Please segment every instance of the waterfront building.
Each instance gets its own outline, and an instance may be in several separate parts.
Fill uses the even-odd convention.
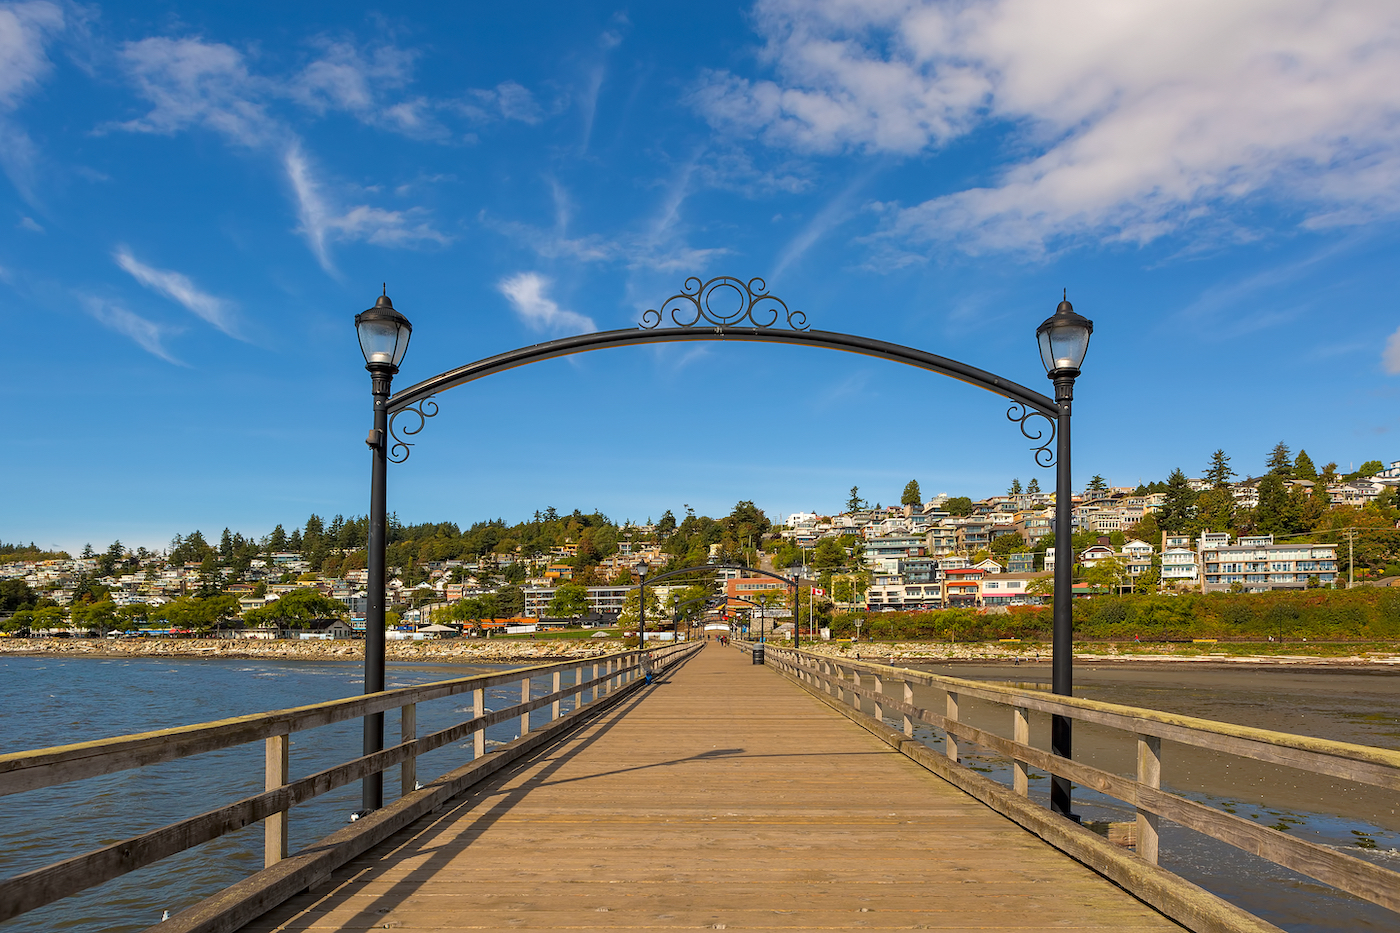
[[[1203,592],[1219,592],[1241,589],[1246,592],[1262,592],[1281,589],[1301,589],[1307,587],[1311,579],[1316,579],[1316,585],[1332,587],[1337,579],[1336,544],[1275,543],[1273,535],[1245,536],[1232,546],[1228,534],[1202,535],[1203,542],[1200,553]]]

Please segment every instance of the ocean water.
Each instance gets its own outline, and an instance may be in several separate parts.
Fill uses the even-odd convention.
[[[252,661],[243,659],[9,657],[0,658],[0,754],[305,705],[361,694],[364,672],[359,662]],[[0,877],[9,877],[139,834],[262,791],[264,747],[260,742],[8,797],[0,827]],[[255,824],[80,894],[0,924],[2,932],[142,930],[262,868],[263,826]],[[292,778],[298,778],[356,757],[363,739],[360,719],[293,734],[290,754]],[[289,829],[292,853],[342,827],[360,806],[360,785],[355,782],[293,809]],[[514,665],[390,665],[385,676],[389,689],[503,670]],[[471,718],[471,696],[466,694],[418,705],[417,724],[420,736]],[[418,780],[423,783],[472,760],[471,737],[418,758]],[[519,703],[518,683],[487,690],[486,708],[497,709]],[[487,733],[488,746],[518,738],[518,720],[493,726]],[[385,802],[398,797],[398,768],[385,772]],[[396,710],[386,714],[386,744],[392,744],[400,729]],[[534,697],[550,692],[549,676],[533,683]],[[533,728],[545,724],[549,709],[534,712]],[[572,684],[572,671],[564,672],[564,686]]]

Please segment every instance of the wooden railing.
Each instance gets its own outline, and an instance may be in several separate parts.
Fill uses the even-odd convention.
[[[551,723],[561,718],[561,703],[572,698],[569,717],[638,683],[646,670],[659,669],[700,647],[693,643],[646,650],[645,654],[633,651],[432,683],[283,710],[101,740],[0,755],[0,795],[11,795],[261,741],[265,743],[265,791],[146,833],[0,881],[0,922],[258,822],[264,822],[264,865],[271,866],[288,856],[288,820],[291,808],[327,792],[398,765],[404,797],[418,788],[417,757],[472,735],[474,760],[486,756],[486,728],[519,717],[521,740],[531,731],[530,713],[549,708]],[[290,734],[394,709],[401,710],[399,743],[296,780],[289,778]],[[472,693],[472,718],[427,735],[416,735],[417,703]],[[519,682],[520,703],[500,709],[486,710],[486,689]],[[532,679],[550,675],[552,688],[548,694],[532,696]],[[562,686],[563,673],[573,670],[572,684]]]
[[[1012,790],[1027,798],[1030,766],[1106,794],[1136,808],[1136,852],[1146,863],[1158,862],[1160,820],[1171,821],[1394,911],[1400,911],[1400,873],[1163,790],[1163,740],[1392,790],[1400,790],[1400,752],[1373,747],[1264,730],[1156,711],[997,685],[771,645],[766,646],[767,662],[807,685],[863,712],[862,700],[874,707],[868,714],[883,724],[887,715],[899,714],[905,736],[913,736],[916,720],[945,732],[944,756],[957,764],[964,741],[998,753],[1012,763]],[[1029,715],[1033,710],[1127,732],[1136,743],[1137,775],[1131,778],[1052,754],[1030,744]],[[959,721],[961,699],[972,698],[1004,707],[1008,711],[1011,738]],[[935,687],[946,695],[943,713],[915,706],[912,685]]]

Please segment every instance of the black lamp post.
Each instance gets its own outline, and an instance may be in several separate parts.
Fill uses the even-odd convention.
[[[397,373],[409,343],[412,327],[409,321],[394,309],[387,294],[382,294],[373,307],[357,315],[355,323],[366,366],[372,377],[373,426],[366,440],[372,454],[372,483],[369,522],[367,565],[368,573],[365,642],[365,694],[383,691],[385,682],[386,540],[386,487],[388,407],[392,377]],[[383,749],[383,712],[365,716],[363,752],[367,755]],[[362,810],[377,810],[383,803],[383,773],[375,773],[364,778],[362,785]]]
[[[638,629],[639,641],[638,645],[639,653],[639,666],[641,662],[640,652],[644,649],[645,625],[645,589],[646,577],[649,567],[645,560],[640,560],[634,568],[640,579],[639,592],[639,614]]]
[[[1055,398],[1059,409],[1057,418],[1055,552],[1056,559],[1054,580],[1052,677],[1054,694],[1072,696],[1073,678],[1072,569],[1073,565],[1070,419],[1074,383],[1080,372],[1093,329],[1092,321],[1075,312],[1066,297],[1059,305],[1055,313],[1038,327],[1037,332],[1043,364],[1055,388]],[[1051,753],[1066,758],[1072,758],[1072,719],[1057,715],[1052,717]],[[1071,782],[1066,777],[1051,776],[1051,810],[1071,817]]]

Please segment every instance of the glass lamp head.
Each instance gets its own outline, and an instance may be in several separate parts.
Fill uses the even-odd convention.
[[[1043,364],[1050,378],[1060,375],[1078,376],[1093,330],[1093,322],[1075,312],[1067,298],[1060,303],[1055,313],[1038,327],[1037,333]]]
[[[355,321],[360,344],[367,366],[386,365],[397,371],[407,349],[411,335],[412,326],[408,319],[394,309],[391,300],[385,295],[381,295],[373,307],[357,315]]]
[[[644,578],[647,574],[649,569],[648,563],[644,560],[637,563],[634,568],[636,572],[639,576]]]

